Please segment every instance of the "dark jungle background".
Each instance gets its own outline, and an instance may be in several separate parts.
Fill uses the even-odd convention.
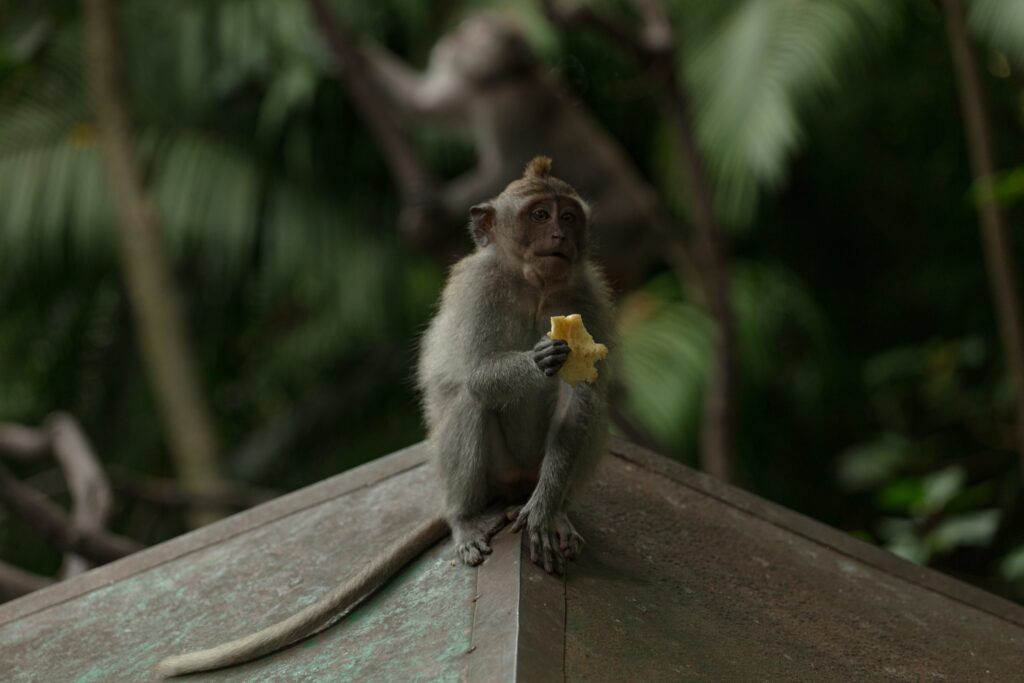
[[[149,546],[214,518],[410,445],[424,437],[411,378],[417,338],[428,321],[446,272],[443,261],[404,237],[398,218],[406,202],[308,3],[271,0],[129,0],[113,3],[119,47],[114,66],[130,123],[129,154],[138,161],[140,195],[153,204],[162,252],[125,248],[118,203],[130,195],[105,161],[111,143],[90,88],[102,63],[87,51],[88,2],[0,0],[0,459],[6,483],[0,487],[0,579],[6,598],[69,572],[65,537],[9,497],[33,491],[79,520],[68,462],[95,453],[113,493],[93,532]],[[680,0],[664,3],[675,30],[670,76],[692,105],[692,125],[675,117],[655,69],[592,26],[552,21],[541,2],[381,0],[325,4],[353,35],[381,43],[420,69],[437,39],[474,11],[496,11],[519,24],[547,72],[618,141],[686,240],[698,229],[680,136],[694,136],[713,199],[715,238],[727,262],[736,374],[729,462],[735,484],[889,549],[1017,600],[1024,600],[1024,527],[1020,511],[1024,454],[1014,374],[1023,350],[1013,328],[1024,200],[1024,2],[1012,0]],[[719,322],[668,266],[655,264],[618,302],[623,341],[617,428],[690,466],[702,466],[703,400],[710,386]],[[476,163],[471,137],[396,117],[421,162],[436,178],[451,179]],[[971,165],[978,146],[959,98],[984,99],[992,169]],[[643,3],[595,1],[586,6],[620,26],[639,27]],[[974,92],[952,58],[950,35],[962,22],[974,57]],[[132,292],[151,267],[164,269],[176,304]],[[1011,276],[1002,282],[979,222],[995,216],[1008,240],[997,249]],[[186,364],[161,371],[156,345],[184,342]],[[87,439],[60,453],[60,426],[71,420]],[[193,414],[173,416],[174,391]],[[992,193],[977,177],[992,172]]]

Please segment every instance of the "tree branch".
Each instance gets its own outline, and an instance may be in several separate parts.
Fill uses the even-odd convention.
[[[421,161],[419,156],[400,129],[385,98],[369,74],[369,66],[358,48],[356,36],[345,24],[335,18],[323,0],[309,0],[311,11],[344,79],[345,86],[354,107],[359,113],[384,158],[397,187],[406,211],[413,209],[423,212],[428,219],[414,220],[399,220],[404,237],[416,246],[426,250],[440,260],[448,263],[458,248],[458,234],[451,230],[447,219],[437,202],[437,182]]]
[[[218,446],[213,423],[186,331],[179,297],[164,250],[161,225],[157,211],[144,186],[144,175],[133,141],[124,80],[121,73],[125,60],[121,51],[114,0],[83,0],[87,32],[86,64],[107,171],[108,189],[116,210],[121,268],[139,335],[140,348],[179,476],[186,486],[203,486],[218,479]],[[217,516],[207,513],[190,518],[194,526],[210,521]]]
[[[0,561],[0,603],[9,601],[53,584],[53,579],[30,572],[24,570],[4,562]]]
[[[264,503],[278,496],[280,492],[222,480],[200,490],[185,489],[176,481],[118,470],[112,470],[110,474],[114,489],[119,493],[150,504],[167,507],[182,507],[200,509],[221,509],[242,510]]]
[[[1021,303],[1006,221],[993,190],[993,176],[995,172],[988,115],[970,38],[965,21],[962,0],[942,0],[944,10],[972,171],[978,191],[977,205],[987,273],[1003,351],[1016,392],[1016,433],[1020,475],[1024,480],[1024,334],[1021,317]]]
[[[66,413],[55,413],[46,419],[46,426],[52,441],[52,450],[63,472],[72,500],[71,523],[81,530],[102,531],[106,526],[112,503],[112,494],[110,484],[87,438],[75,419]],[[87,571],[91,566],[87,559],[74,554],[65,555],[61,575],[68,577]]]
[[[40,493],[18,481],[4,465],[0,464],[0,502],[14,515],[19,517],[64,550],[73,552],[99,564],[106,563],[140,550],[142,546],[133,540],[108,532],[77,528],[66,513]]]
[[[72,502],[72,523],[79,529],[101,531],[105,528],[112,501],[110,485],[87,438],[75,419],[68,414],[57,412],[47,417],[42,428],[36,429],[10,424],[0,425],[0,452],[24,459],[36,458],[52,453],[60,466],[63,476],[64,487],[70,494]],[[65,556],[61,574],[66,577],[87,571],[91,566],[86,558],[70,553]]]
[[[599,14],[573,0],[541,0],[553,22],[566,26],[585,25],[604,33],[648,68],[660,86],[664,104],[675,124],[686,184],[683,190],[689,197],[694,229],[692,250],[700,272],[705,303],[716,325],[708,387],[704,399],[701,439],[701,466],[708,473],[727,482],[733,477],[732,435],[735,419],[735,393],[737,370],[734,320],[731,303],[729,261],[715,214],[711,188],[702,154],[697,143],[689,96],[679,72],[675,33],[663,4],[658,0],[633,0],[643,25],[638,32],[632,32],[620,22]]]
[[[51,437],[45,431],[11,423],[0,423],[0,453],[23,460],[31,460],[49,454],[51,449]]]

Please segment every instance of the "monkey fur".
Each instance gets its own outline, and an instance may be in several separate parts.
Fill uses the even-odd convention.
[[[451,532],[458,557],[467,565],[479,565],[490,552],[490,538],[509,521],[527,536],[531,560],[553,573],[564,573],[565,561],[576,558],[584,542],[568,518],[566,507],[603,454],[607,437],[609,368],[603,361],[597,381],[571,387],[555,376],[570,354],[566,341],[547,338],[551,316],[580,313],[594,337],[615,350],[614,323],[609,287],[588,254],[590,209],[570,185],[550,175],[551,159],[539,156],[528,163],[524,175],[491,201],[472,207],[470,229],[477,249],[453,267],[441,298],[440,307],[422,341],[418,378],[428,432],[427,447],[444,491],[445,516],[428,519],[326,597],[285,620],[242,638],[205,650],[169,657],[158,664],[160,674],[171,676],[232,666],[266,655],[323,630],[408,563]]]
[[[497,498],[511,502],[529,495],[512,528],[526,528],[532,560],[557,573],[579,550],[582,542],[565,513],[566,503],[603,453],[607,431],[608,367],[601,367],[597,383],[571,386],[552,378],[568,356],[566,343],[546,338],[551,316],[580,313],[594,337],[614,349],[613,316],[607,284],[587,254],[589,209],[569,184],[550,176],[550,159],[540,156],[529,163],[524,177],[510,184],[497,198],[471,209],[471,230],[478,249],[454,266],[443,293],[439,310],[423,340],[418,379],[422,393],[430,453],[445,488],[446,513],[459,557],[468,564],[477,565],[490,550],[487,537],[495,512],[487,507]]]

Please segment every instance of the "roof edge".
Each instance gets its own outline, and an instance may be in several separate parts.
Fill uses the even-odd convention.
[[[620,438],[612,437],[609,443],[609,451],[611,455],[702,493],[745,513],[910,583],[1024,628],[1024,608],[1008,600],[937,571],[913,563],[847,533],[690,468],[678,462]]]
[[[53,585],[0,605],[0,625],[13,621],[86,594],[115,582],[149,570],[238,535],[308,509],[423,465],[428,461],[424,443],[420,442],[319,482],[286,494],[262,504]]]

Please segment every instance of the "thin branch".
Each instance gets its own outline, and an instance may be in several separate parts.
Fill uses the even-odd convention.
[[[121,48],[115,0],[83,0],[87,32],[86,64],[107,174],[107,186],[116,211],[120,257],[126,289],[139,335],[140,349],[179,476],[187,486],[203,486],[218,479],[218,446],[214,426],[186,329],[179,296],[164,248],[159,214],[145,187],[143,170],[134,143],[123,69],[127,62]],[[189,519],[194,526],[210,521],[217,516],[207,513]]]
[[[428,210],[435,205],[438,183],[422,162],[415,148],[406,138],[394,117],[385,97],[369,74],[369,66],[358,47],[355,34],[342,22],[336,19],[323,0],[309,0],[311,11],[338,67],[344,77],[344,83],[352,104],[361,116],[383,157],[399,191],[404,207]],[[442,211],[435,209],[429,215],[430,220],[402,221],[403,235],[415,245],[428,251],[441,261],[449,261],[454,251],[458,249],[457,233],[451,230]]]
[[[0,452],[5,455],[23,460],[32,460],[49,454],[51,446],[50,437],[45,431],[11,423],[0,423]]]
[[[242,510],[264,503],[278,496],[281,492],[223,480],[200,490],[185,489],[176,481],[113,469],[110,474],[114,489],[120,494],[128,496],[150,504],[167,507],[181,507],[197,509],[223,509]]]
[[[172,508],[182,508],[242,510],[264,503],[281,495],[281,491],[223,479],[207,489],[196,491],[184,488],[179,481],[173,479],[146,475],[112,466],[107,473],[113,492],[120,496],[152,506]],[[49,497],[68,493],[67,484],[60,470],[52,469],[38,473],[24,480],[25,484]]]
[[[71,498],[71,522],[77,528],[92,531],[102,531],[106,526],[112,503],[111,486],[86,436],[76,420],[70,414],[56,413],[46,419],[46,426],[52,440],[52,450],[63,472]],[[75,554],[67,554],[61,572],[62,576],[68,577],[87,571],[92,565],[87,559]]]
[[[338,66],[345,78],[346,87],[355,107],[360,113],[379,147],[403,197],[412,197],[432,179],[424,168],[413,148],[404,137],[383,97],[368,74],[368,66],[356,45],[356,38],[344,23],[335,18],[323,0],[309,0],[311,10]]]
[[[1006,220],[993,191],[994,164],[989,119],[969,33],[965,22],[963,0],[943,0],[943,4],[972,171],[977,189],[977,207],[988,278],[1004,354],[1016,392],[1016,433],[1020,475],[1024,479],[1024,326],[1021,319],[1021,302]]]
[[[0,602],[6,602],[51,585],[55,583],[54,579],[23,570],[0,560]]]
[[[47,417],[42,428],[37,429],[11,424],[0,425],[0,452],[24,459],[37,458],[52,453],[60,466],[63,476],[62,487],[70,493],[72,507],[71,522],[76,528],[93,531],[101,531],[105,528],[112,501],[110,485],[86,436],[75,419],[68,414],[57,412]],[[65,557],[61,575],[67,577],[84,572],[93,566],[87,559],[69,552]]]
[[[689,195],[694,229],[692,251],[697,262],[706,305],[716,325],[708,387],[704,399],[701,439],[701,464],[706,473],[728,482],[733,476],[732,436],[735,419],[734,412],[737,368],[734,318],[731,305],[729,261],[715,214],[711,188],[702,154],[697,143],[689,95],[682,84],[675,34],[664,6],[659,0],[633,0],[642,24],[641,29],[634,33],[622,24],[572,0],[541,0],[553,22],[567,26],[585,25],[604,33],[648,68],[660,87],[665,105],[676,128],[686,185],[683,189]]]
[[[73,552],[99,564],[106,563],[140,550],[142,546],[133,540],[108,532],[78,528],[61,508],[51,502],[42,494],[17,480],[5,466],[0,463],[0,502],[14,515],[20,518],[64,550]]]

